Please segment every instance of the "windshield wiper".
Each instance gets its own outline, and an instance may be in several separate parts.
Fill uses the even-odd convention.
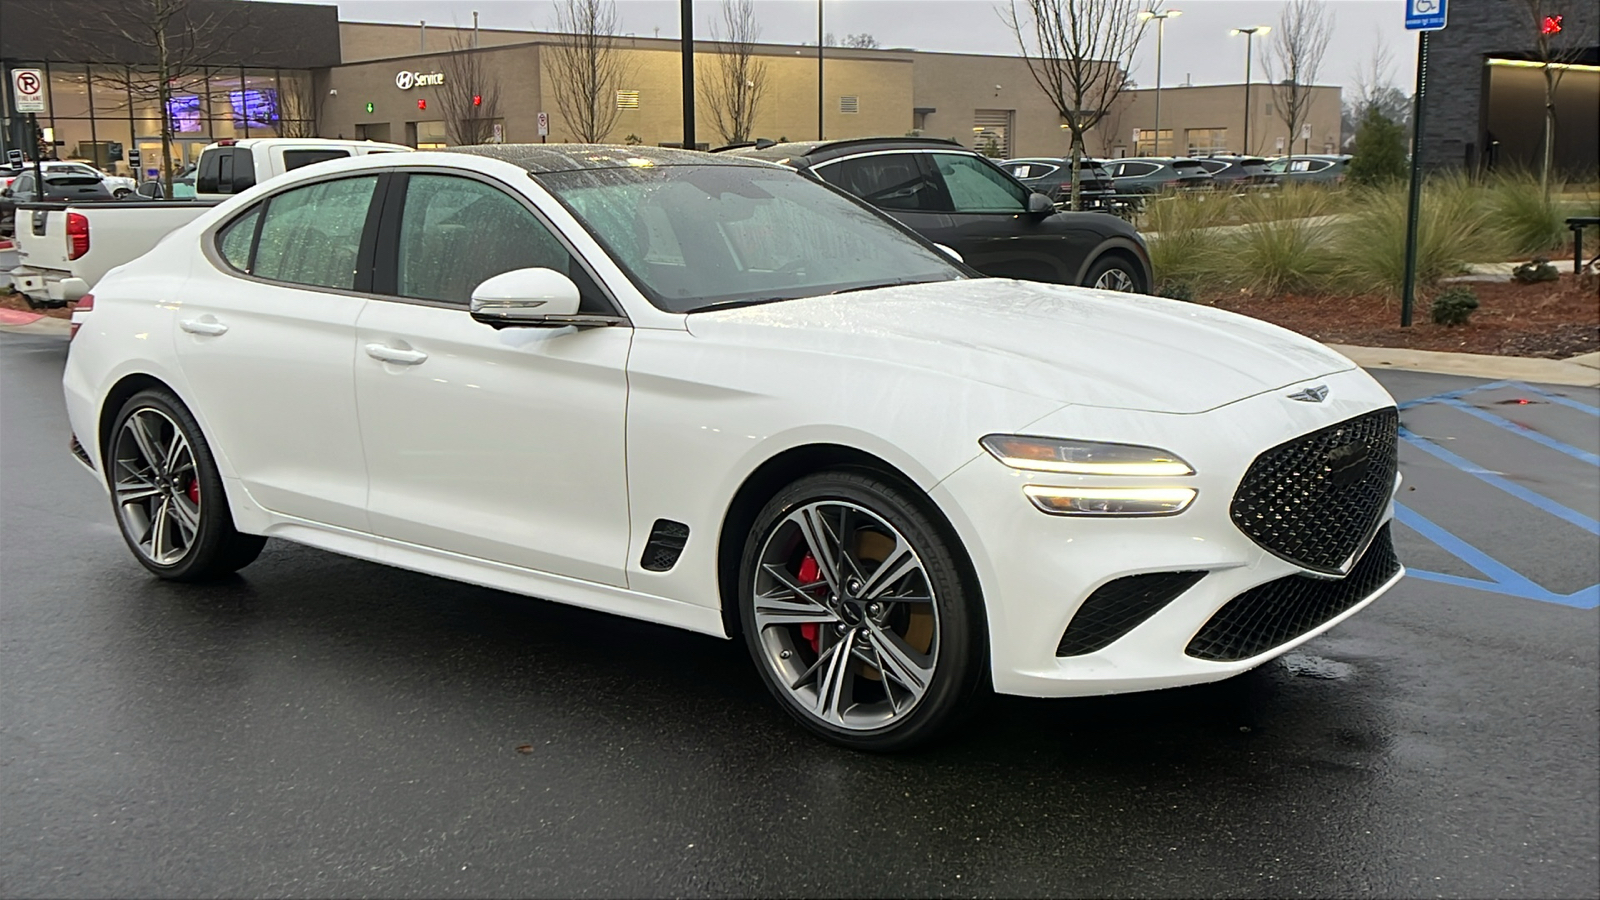
[[[940,279],[898,279],[886,282],[876,283],[841,289],[829,292],[829,296],[876,289],[917,284],[932,283]]]
[[[707,311],[719,311],[761,305],[800,298],[796,296],[774,296],[762,298],[747,298],[713,302],[687,311],[689,314]]]

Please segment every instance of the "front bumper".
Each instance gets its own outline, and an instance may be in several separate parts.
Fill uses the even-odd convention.
[[[1354,369],[1259,395],[1202,414],[1186,415],[1069,407],[1023,429],[1023,433],[1158,446],[1179,454],[1195,468],[1196,475],[1166,479],[1059,475],[1010,469],[984,453],[943,481],[933,490],[971,554],[982,587],[988,621],[995,690],[1025,696],[1071,696],[1125,692],[1215,681],[1248,670],[1343,621],[1389,589],[1403,574],[1401,567],[1340,612],[1245,658],[1218,660],[1190,655],[1191,644],[1228,601],[1280,579],[1296,576],[1327,578],[1265,551],[1235,526],[1228,511],[1242,476],[1259,453],[1288,440],[1394,403],[1391,397],[1365,373]],[[1193,585],[1104,648],[1074,656],[1057,656],[1062,636],[1085,601],[1101,586],[1131,575],[1171,572],[1203,573]],[[1057,486],[1184,486],[1199,491],[1190,507],[1178,515],[1150,518],[1061,517],[1042,514],[1023,496],[1023,485]],[[1290,402],[1286,395],[1313,385],[1327,385],[1331,396],[1323,403]]]

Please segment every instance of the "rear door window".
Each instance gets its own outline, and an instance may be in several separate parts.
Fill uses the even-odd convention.
[[[915,153],[891,153],[858,157],[818,166],[815,171],[826,182],[847,191],[880,208],[907,211],[939,211],[945,207],[937,183],[931,178]]]
[[[995,213],[1016,214],[1026,211],[1028,191],[1009,178],[995,166],[980,158],[961,154],[935,153],[930,155],[956,213]]]
[[[341,149],[288,149],[283,151],[285,171],[293,170],[308,165],[329,160],[347,158],[351,155],[349,151]]]
[[[361,240],[378,176],[374,175],[305,185],[275,195],[268,201],[254,257],[253,273],[259,277],[309,286],[353,291]]]
[[[258,204],[252,209],[229,224],[219,233],[217,240],[218,250],[226,262],[235,269],[246,273],[250,272],[250,254],[253,247],[262,206]]]

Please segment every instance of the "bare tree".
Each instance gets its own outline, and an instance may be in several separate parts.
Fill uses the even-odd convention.
[[[462,146],[489,143],[494,135],[494,127],[499,114],[500,83],[484,63],[482,53],[470,48],[471,37],[458,30],[451,35],[451,51],[440,61],[444,82],[438,87],[437,98],[444,121],[447,139],[452,145]]]
[[[1035,82],[1055,107],[1071,135],[1072,192],[1070,205],[1075,211],[1081,207],[1080,169],[1085,150],[1085,134],[1111,113],[1113,106],[1128,82],[1127,73],[1145,27],[1134,6],[1122,0],[1011,0],[1010,8],[1000,13],[1012,30]]]
[[[161,111],[162,180],[168,196],[172,193],[174,135],[177,124],[172,99],[203,90],[206,66],[221,62],[230,47],[250,41],[250,3],[222,4],[189,0],[124,0],[113,8],[96,8],[100,16],[90,28],[79,18],[86,11],[77,4],[51,4],[52,25],[73,36],[80,58],[106,60],[127,59],[129,48],[135,48],[150,64],[106,70],[96,75],[96,83],[127,93],[132,99],[150,101]]]
[[[557,108],[576,139],[588,143],[602,142],[614,128],[619,116],[616,92],[632,72],[619,45],[620,23],[612,0],[553,0],[556,13],[556,30],[562,33],[554,44],[546,48]]]
[[[1554,164],[1554,147],[1557,127],[1556,92],[1568,64],[1581,60],[1594,40],[1595,22],[1591,6],[1587,16],[1580,12],[1575,17],[1572,0],[1520,0],[1533,32],[1534,44],[1533,57],[1541,66],[1544,88],[1544,123],[1539,170],[1541,187],[1548,198],[1550,190],[1550,174]]]
[[[1287,124],[1290,150],[1308,118],[1313,95],[1312,86],[1318,74],[1333,28],[1333,17],[1327,8],[1326,0],[1290,0],[1280,14],[1279,24],[1269,43],[1261,49],[1263,67],[1272,86],[1272,95],[1277,115]]]
[[[1364,116],[1369,108],[1380,104],[1384,95],[1393,88],[1394,63],[1392,53],[1383,37],[1381,29],[1374,27],[1371,56],[1353,70],[1351,81],[1354,94],[1352,101],[1357,119]]]
[[[881,46],[878,40],[870,33],[864,33],[847,34],[843,42],[844,47],[856,49],[877,49]]]
[[[296,138],[314,138],[320,136],[319,121],[326,91],[311,74],[307,72],[305,76],[279,77],[279,90],[272,105],[280,136]]]
[[[753,0],[730,0],[722,5],[720,21],[713,21],[711,29],[712,40],[720,45],[716,66],[702,69],[702,89],[716,128],[725,144],[749,141],[767,81],[767,65],[757,56],[756,43],[762,31],[755,18]]]

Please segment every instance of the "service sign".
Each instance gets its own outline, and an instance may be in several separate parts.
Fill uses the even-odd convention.
[[[11,74],[13,107],[17,113],[42,113],[47,111],[44,93],[44,72],[38,69],[14,69]]]
[[[1446,28],[1447,12],[1447,0],[1407,0],[1405,27],[1409,30],[1430,31]]]
[[[427,73],[402,70],[396,74],[395,85],[402,90],[409,90],[414,87],[437,86],[444,84],[444,73]]]

